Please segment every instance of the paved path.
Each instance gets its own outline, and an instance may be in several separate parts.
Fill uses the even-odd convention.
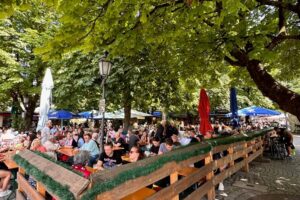
[[[294,139],[294,144],[296,148],[296,155],[293,160],[271,160],[271,162],[257,162],[255,161],[250,164],[250,173],[238,172],[230,178],[224,181],[225,188],[224,193],[228,195],[227,197],[221,196],[219,190],[216,199],[223,200],[292,200],[300,200],[300,136],[295,134]],[[245,187],[241,185],[249,185]]]

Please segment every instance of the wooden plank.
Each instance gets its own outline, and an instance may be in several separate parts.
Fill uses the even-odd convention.
[[[247,158],[248,158],[248,153],[246,152],[247,150],[247,143],[244,143],[244,149],[245,149],[243,157],[245,161],[245,164],[242,169],[243,171],[248,173],[249,171],[249,166]]]
[[[213,170],[215,170],[229,163],[230,163],[234,162],[233,157],[233,155],[228,154],[228,155],[217,160],[214,160],[213,163]]]
[[[213,180],[213,184],[216,185],[218,184],[228,177],[235,173],[242,168],[245,163],[245,160],[242,161],[229,168],[224,170],[224,171],[219,174],[215,176],[214,176]]]
[[[193,157],[186,160],[182,161],[179,163],[177,164],[179,164],[181,168],[190,166],[191,165],[197,162],[205,159],[205,157],[209,156],[209,153],[205,154]]]
[[[61,184],[69,187],[69,191],[73,193],[75,197],[77,197],[87,188],[89,184],[89,180],[84,178],[73,172],[42,157],[30,151],[26,150],[23,151],[18,154],[40,170]]]
[[[198,169],[186,177],[183,178],[179,180],[175,183],[166,188],[163,189],[158,192],[152,196],[146,199],[149,200],[154,200],[159,199],[164,200],[168,200],[182,192],[191,186],[196,183],[204,177],[210,172],[212,171],[212,163],[209,164],[201,168],[196,168]]]
[[[23,175],[25,175],[25,170],[22,168],[20,166],[18,172]]]
[[[24,192],[30,199],[35,200],[44,200],[44,197],[37,192],[27,181],[20,173],[18,173],[17,177],[18,185],[22,188],[22,192],[23,190]]]
[[[9,170],[13,169],[17,169],[18,167],[18,165],[14,162],[12,158],[16,153],[16,151],[9,151],[4,153],[3,153],[5,157],[4,158],[3,162],[7,167]]]
[[[263,149],[261,149],[257,151],[256,152],[249,156],[247,160],[248,160],[248,164],[249,163],[251,162],[261,154],[263,153]]]
[[[187,200],[191,200],[200,199],[212,189],[210,188],[214,188],[214,187],[211,180],[209,181],[208,181],[199,188],[193,192],[188,196],[184,199]]]
[[[171,185],[177,182],[178,180],[178,174],[179,173],[175,172],[171,174],[170,177],[170,183]],[[174,200],[179,200],[179,194],[178,192],[177,195],[176,195],[170,199]]]
[[[215,154],[221,152],[222,152],[233,146],[233,144],[228,144],[226,145],[222,145],[213,147],[213,152],[212,150],[213,154]]]
[[[213,186],[209,191],[208,189],[207,197],[208,195],[208,200],[214,200],[215,198],[215,189]],[[209,157],[208,155],[205,159],[205,165],[211,164],[210,163],[213,161],[212,156],[211,152]],[[214,175],[213,171],[212,171],[206,175],[206,179],[207,181],[211,181],[213,179]]]
[[[122,200],[140,200],[145,199],[150,196],[154,194],[155,192],[156,194],[156,191],[152,189],[147,188],[143,188],[139,190],[134,193],[127,196],[121,199]]]
[[[233,156],[233,160],[237,160],[239,158],[243,157],[246,153],[246,149],[243,149],[239,151],[234,153]]]
[[[186,177],[193,173],[194,172],[198,170],[198,168],[192,167],[183,167],[185,168],[180,168],[182,169],[178,170],[178,175]]]
[[[39,182],[37,182],[37,190],[39,193],[40,194],[44,197],[46,196],[46,190],[43,185]]]
[[[233,147],[229,147],[231,148],[228,148],[228,151],[227,149],[230,159],[231,157],[230,161],[229,166],[233,166],[234,164],[234,160],[232,158],[234,150]]]
[[[107,200],[111,199],[115,200],[116,199],[120,199],[140,189],[152,184],[157,181],[162,179],[177,171],[178,169],[178,165],[174,162],[170,162],[165,165],[161,168],[146,176],[139,177],[135,179],[126,181],[126,182],[116,187],[109,191],[103,193],[97,196],[97,199],[103,199]],[[131,163],[133,164],[137,164],[138,162],[136,163]],[[97,183],[92,183],[95,184]]]

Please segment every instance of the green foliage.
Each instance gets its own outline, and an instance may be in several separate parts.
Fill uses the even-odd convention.
[[[107,93],[108,111],[124,107],[125,102],[130,103],[134,108],[146,111],[151,108],[182,112],[189,110],[196,110],[200,88],[207,88],[213,110],[220,107],[229,109],[229,88],[234,85],[238,90],[239,109],[253,104],[269,107],[274,107],[273,103],[262,96],[244,68],[233,67],[224,61],[224,56],[230,56],[230,52],[235,46],[244,49],[245,45],[251,43],[253,47],[249,55],[263,62],[267,70],[281,83],[296,91],[299,87],[299,42],[287,41],[280,44],[272,51],[265,47],[278,32],[278,9],[272,6],[261,5],[254,0],[245,1],[233,0],[194,1],[190,6],[184,1],[167,2],[159,0],[129,1],[115,1],[45,0],[41,3],[35,0],[28,1],[4,1],[5,19],[0,22],[0,74],[0,99],[12,98],[12,91],[17,92],[18,100],[22,105],[22,97],[26,95],[37,101],[41,87],[32,87],[32,81],[36,78],[40,86],[44,70],[48,66],[52,66],[55,83],[53,103],[58,107],[75,111],[98,109],[98,102],[101,95],[98,61],[104,50],[109,52],[109,60],[113,61],[114,67],[107,81]],[[286,11],[286,29],[289,34],[299,34],[298,16],[291,12]],[[21,8],[22,5],[31,5],[26,7]],[[21,74],[25,74],[29,77],[25,78]],[[30,66],[24,68],[24,63]]]
[[[1,99],[6,99],[7,102],[14,101],[17,105],[32,116],[25,116],[28,118],[32,118],[33,112],[39,99],[40,89],[41,82],[44,74],[44,69],[49,65],[42,61],[40,56],[33,55],[33,49],[42,45],[43,41],[49,38],[53,29],[55,28],[53,21],[56,17],[50,8],[46,7],[42,2],[31,0],[33,1],[10,1],[12,5],[19,7],[13,10],[13,15],[8,14],[8,17],[0,20],[0,93]],[[20,5],[30,4],[30,9],[21,9]],[[32,126],[28,120],[24,125],[27,129]],[[26,96],[29,100],[26,106],[24,100]],[[36,87],[32,86],[35,79],[37,83]]]
[[[66,0],[56,4],[57,10],[61,15],[59,28],[54,38],[50,40],[41,48],[36,49],[36,54],[43,54],[44,59],[57,58],[75,51],[81,51],[89,56],[95,52],[101,53],[104,49],[110,51],[110,59],[116,61],[114,72],[108,80],[108,98],[112,96],[111,91],[115,97],[109,100],[118,108],[122,104],[123,98],[115,84],[122,89],[131,88],[130,96],[134,106],[140,108],[161,106],[171,111],[178,110],[178,104],[184,109],[194,108],[198,98],[197,91],[200,87],[204,87],[212,91],[211,100],[214,108],[224,104],[228,109],[227,92],[231,86],[239,87],[241,107],[254,104],[272,107],[272,103],[264,98],[250,79],[245,69],[238,69],[230,66],[222,60],[225,55],[229,56],[229,52],[236,46],[243,48],[248,42],[252,43],[254,48],[250,57],[262,60],[275,78],[286,79],[291,76],[297,79],[298,69],[298,61],[297,56],[299,43],[293,43],[292,47],[285,42],[273,52],[265,48],[266,43],[270,42],[270,35],[277,34],[278,21],[276,11],[273,7],[260,5],[256,1],[224,0],[220,8],[215,1],[193,1],[192,5],[188,6],[182,1],[169,2],[147,0],[142,3],[135,1],[128,2],[118,1],[83,2]],[[297,33],[297,29],[293,23],[297,18],[292,15],[288,17],[289,31]],[[252,94],[243,92],[244,88],[250,88]],[[194,89],[184,88],[189,84],[194,84]],[[172,86],[167,91],[164,84]],[[160,94],[156,92],[150,87],[156,87]],[[291,73],[290,68],[296,69]],[[148,95],[151,91],[154,95]],[[156,77],[157,81],[151,78]],[[148,93],[144,94],[145,89]]]
[[[34,177],[37,181],[42,182],[49,191],[54,194],[58,197],[63,200],[71,200],[75,199],[74,195],[70,192],[67,186],[63,185],[47,175],[42,171],[17,154],[15,156],[14,154],[13,160],[21,167],[26,171],[26,174],[28,174]]]

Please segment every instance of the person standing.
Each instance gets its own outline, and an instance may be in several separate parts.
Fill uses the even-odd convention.
[[[166,128],[167,130],[166,124],[166,120],[162,120],[160,125],[159,125],[155,134],[154,137],[158,137],[162,143],[164,141],[166,134]]]
[[[47,141],[48,141],[49,138],[51,133],[52,121],[50,120],[48,120],[45,127],[41,130],[41,141],[42,145]]]

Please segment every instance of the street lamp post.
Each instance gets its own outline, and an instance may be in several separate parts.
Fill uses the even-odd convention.
[[[102,84],[101,82],[102,88],[102,99],[100,99],[99,106],[99,113],[102,113],[101,130],[99,140],[100,138],[99,144],[100,142],[100,150],[101,154],[103,152],[104,142],[104,128],[105,110],[105,85],[106,79],[108,76],[110,72],[112,65],[112,63],[108,61],[106,61],[107,53],[105,53],[105,55],[100,59],[99,64],[100,75],[102,79]]]

